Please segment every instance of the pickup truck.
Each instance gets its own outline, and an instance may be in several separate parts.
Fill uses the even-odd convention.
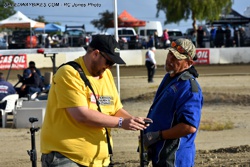
[[[126,27],[128,28],[118,28],[118,33],[119,39],[120,49],[136,49],[140,48],[140,45],[138,36],[135,31],[134,28],[130,27]]]
[[[13,49],[30,48],[36,48],[38,44],[38,40],[33,31],[27,30],[16,30],[14,31],[13,31],[11,36],[7,38],[9,38],[9,49]]]
[[[80,26],[67,26],[66,24],[65,29],[64,36],[62,42],[62,46],[79,47],[84,47],[86,49],[89,44],[90,40],[90,39],[85,30],[85,26],[84,25]]]

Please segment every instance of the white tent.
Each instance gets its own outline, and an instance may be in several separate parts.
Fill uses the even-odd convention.
[[[31,19],[30,19],[22,13],[19,11],[18,10],[15,14],[9,17],[8,18],[1,21],[0,22],[0,28],[30,28],[30,36],[32,36],[31,29],[34,28],[43,28],[45,27],[45,23],[38,22]],[[30,39],[30,43],[32,47],[32,42]]]
[[[19,11],[17,11],[16,14],[15,14],[11,16],[6,19],[0,21],[0,28],[44,28],[45,26],[45,24],[40,22],[35,21],[31,19],[30,19],[22,13]]]

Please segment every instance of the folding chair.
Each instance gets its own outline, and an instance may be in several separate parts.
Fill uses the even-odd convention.
[[[17,100],[18,100],[19,96],[18,94],[11,94],[13,95],[8,95],[1,100],[0,103],[4,103],[5,101],[7,102],[6,105],[5,109],[0,109],[0,110],[2,114],[2,128],[5,128],[7,120],[7,115],[8,113],[12,113],[15,109]]]

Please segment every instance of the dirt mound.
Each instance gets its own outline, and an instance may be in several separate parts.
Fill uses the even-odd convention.
[[[198,150],[196,154],[197,155],[196,160],[196,166],[210,167],[215,166],[222,166],[220,167],[233,166],[237,167],[240,166],[245,167],[249,166],[250,162],[249,157],[250,150],[250,146],[248,145],[243,145],[241,146],[233,147],[223,148],[212,150]]]
[[[202,150],[197,151],[202,154],[211,153],[235,153],[246,152],[250,152],[250,146],[248,145],[241,145],[243,146],[231,147],[227,148],[223,148],[211,150],[204,150],[206,151]]]

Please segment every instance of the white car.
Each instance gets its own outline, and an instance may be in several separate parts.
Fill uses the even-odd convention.
[[[0,37],[0,49],[8,49],[8,45],[7,41],[3,38]]]

